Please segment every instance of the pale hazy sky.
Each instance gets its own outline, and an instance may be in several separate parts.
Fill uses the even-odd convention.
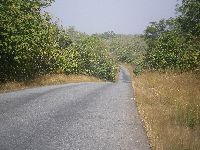
[[[79,31],[89,33],[89,34],[94,33],[99,33],[112,30],[116,33],[131,34],[138,34],[142,33],[150,21],[157,21],[163,18],[175,17],[175,5],[177,4],[177,0],[55,0],[55,1],[50,8],[49,6],[46,10],[52,15],[60,19],[62,25],[66,27],[69,26],[74,26]]]

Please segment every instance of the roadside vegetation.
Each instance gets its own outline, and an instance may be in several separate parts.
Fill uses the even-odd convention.
[[[162,73],[155,71],[148,71],[143,73],[139,76],[134,76],[133,80],[133,84],[135,91],[135,95],[138,108],[140,114],[145,126],[149,140],[151,146],[153,150],[198,150],[200,147],[200,78],[199,74],[189,72],[185,73],[178,73],[170,72]]]
[[[47,75],[42,75],[31,80],[27,81],[23,81],[19,82],[20,81],[15,81],[3,83],[0,84],[0,92],[8,92],[17,90],[21,90],[23,89],[36,87],[50,85],[63,84],[68,83],[72,83],[89,82],[103,82],[105,81],[98,78],[92,76],[84,75],[77,75],[55,74],[45,74]]]
[[[199,0],[182,0],[181,4],[177,6],[177,17],[167,19],[163,19],[157,22],[151,22],[144,32],[144,35],[128,35],[116,34],[112,31],[99,34],[88,35],[77,31],[72,27],[65,28],[52,21],[51,16],[42,10],[51,4],[54,0],[3,0],[0,4],[0,75],[0,90],[4,91],[35,86],[84,81],[115,81],[118,69],[118,64],[123,63],[129,64],[129,69],[133,77],[133,83],[138,109],[145,126],[152,149],[157,150],[165,150],[200,149],[200,63],[200,4]]]
[[[148,48],[146,52],[145,59],[145,64],[146,68],[153,70],[174,70],[183,72],[187,71],[191,71],[199,70],[200,64],[200,0],[182,0],[182,4],[177,6],[177,13],[179,14],[176,18],[164,19],[157,22],[151,22],[149,26],[145,29],[145,38],[148,45]]]
[[[157,22],[151,22],[144,32],[144,35],[122,35],[116,34],[112,31],[93,35],[104,40],[112,56],[122,63],[127,63],[131,65],[125,65],[133,75],[133,85],[135,92],[136,100],[139,112],[144,123],[152,149],[157,150],[184,150],[182,149],[195,150],[200,149],[200,77],[200,2],[197,0],[182,0],[181,4],[177,6],[177,17],[167,19],[163,19]]]
[[[80,75],[80,74],[92,76],[102,79],[112,81],[115,79],[116,69],[116,61],[110,56],[108,51],[100,39],[81,33],[73,31],[73,29],[64,29],[63,27],[52,21],[51,17],[48,13],[43,11],[45,7],[49,6],[54,1],[50,0],[3,0],[0,4],[0,22],[1,20],[0,29],[1,32],[0,37],[0,83],[4,84],[8,82],[28,82],[41,76],[53,74],[64,74],[68,75],[71,74]]]
[[[133,80],[133,85],[135,89],[136,100],[139,112],[144,123],[151,146],[153,150],[181,150],[185,149],[190,150],[195,150],[200,149],[200,72],[200,2],[197,0],[182,0],[181,4],[177,6],[178,15],[176,18],[164,19],[157,22],[153,22],[146,28],[144,37],[148,47],[145,54],[140,75],[135,74]]]
[[[128,63],[131,64],[139,65],[144,62],[145,57],[144,57],[146,52],[147,46],[147,45],[144,39],[144,36],[140,35],[130,35],[116,34],[112,31],[108,32],[106,32],[102,34],[94,34],[93,36],[100,38],[103,40],[113,57],[117,59],[118,62]]]

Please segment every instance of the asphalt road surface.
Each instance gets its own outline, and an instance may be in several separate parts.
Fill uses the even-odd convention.
[[[0,150],[150,150],[149,145],[145,133],[138,115],[133,96],[133,89],[132,89],[130,76],[127,70],[122,67],[119,76],[119,81],[115,83],[105,82],[107,83],[81,83],[50,86],[36,88],[7,93],[0,94]]]

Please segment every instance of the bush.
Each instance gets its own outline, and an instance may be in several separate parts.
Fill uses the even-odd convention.
[[[69,33],[79,33],[72,30],[65,30],[52,21],[50,15],[47,13],[41,13],[41,9],[51,4],[52,0],[3,0],[0,4],[0,22],[1,20],[0,29],[1,32],[0,37],[0,76],[0,82],[15,81],[21,81],[28,80],[40,75],[52,73],[61,73],[72,74],[83,73],[110,80],[113,80],[115,75],[115,62],[110,58],[101,41],[84,34],[80,34],[79,36],[74,35],[71,39]],[[80,38],[84,39],[79,40]]]
[[[168,69],[175,70],[186,71],[199,69],[200,65],[200,37],[199,33],[200,31],[199,12],[194,10],[200,9],[200,2],[196,0],[183,0],[182,5],[178,7],[180,14],[177,18],[173,18],[166,20],[163,19],[158,22],[152,22],[145,31],[145,37],[148,47],[145,58],[145,65],[147,68],[159,70],[164,70]]]
[[[102,79],[113,80],[115,79],[116,71],[116,63],[112,57],[109,54],[103,43],[100,39],[93,37],[88,37],[90,36],[86,37],[83,37],[80,41],[79,40],[75,46],[77,51],[79,54],[79,71],[82,73],[92,75],[98,77],[99,77]]]

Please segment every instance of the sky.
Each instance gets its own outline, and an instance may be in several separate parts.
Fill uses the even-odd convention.
[[[158,21],[163,18],[169,18],[175,16],[175,11],[177,0],[55,0],[55,2],[49,7],[44,10],[51,14],[55,18],[59,18],[60,24],[66,27],[70,26],[74,26],[76,30],[89,34],[98,33],[102,33],[108,31],[113,31],[120,34],[142,34],[145,29],[150,22],[154,21]]]

